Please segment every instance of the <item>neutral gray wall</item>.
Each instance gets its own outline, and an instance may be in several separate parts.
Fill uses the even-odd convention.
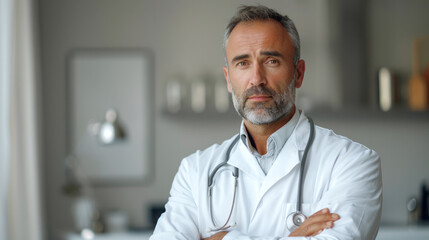
[[[318,118],[318,124],[333,129],[338,134],[344,135],[373,149],[378,153],[381,158],[382,168],[383,190],[383,199],[382,224],[406,224],[408,219],[407,216],[406,203],[409,198],[413,196],[419,196],[420,192],[420,184],[424,181],[429,182],[429,117],[427,116],[420,118],[412,114],[405,115],[397,114],[390,115],[378,114],[373,115],[367,111],[353,114],[353,118],[340,116],[341,120],[321,117]]]
[[[101,47],[111,48],[142,47],[152,50],[155,57],[155,127],[155,172],[153,180],[141,186],[105,187],[95,189],[95,195],[101,209],[123,209],[130,215],[132,225],[139,227],[148,226],[147,209],[148,204],[166,202],[173,177],[182,158],[195,151],[227,138],[237,132],[240,122],[238,118],[231,118],[211,120],[196,118],[171,117],[163,114],[163,85],[170,77],[181,76],[189,79],[203,75],[222,76],[223,56],[221,48],[224,27],[240,2],[253,3],[257,1],[197,1],[185,0],[173,1],[113,0],[71,0],[67,1],[49,0],[39,0],[41,37],[45,150],[45,174],[46,203],[49,233],[52,238],[64,231],[72,229],[71,207],[72,199],[63,195],[60,190],[65,180],[63,162],[66,152],[65,98],[66,86],[65,58],[70,51],[76,48]],[[417,194],[419,183],[424,179],[429,180],[427,171],[429,159],[429,128],[427,118],[391,120],[385,117],[365,120],[365,115],[353,119],[315,118],[319,123],[375,149],[382,157],[385,196],[382,222],[397,222],[402,223],[406,222],[405,202],[409,195]],[[315,105],[336,107],[341,105],[337,70],[338,66],[331,33],[336,30],[329,27],[330,11],[325,1],[296,0],[290,1],[277,0],[264,3],[289,15],[296,23],[302,39],[302,57],[307,60],[307,70],[303,89],[299,91],[299,96],[311,97]],[[371,17],[379,11],[390,11],[391,5],[375,0]],[[371,66],[381,64],[384,60],[374,52]],[[377,30],[371,29],[373,42],[379,43]],[[396,21],[407,18],[401,15]]]
[[[406,92],[407,82],[411,78],[412,56],[412,40],[424,36],[429,37],[429,14],[426,13],[429,8],[429,1],[423,0],[413,0],[409,1],[397,0],[372,0],[368,2],[367,16],[365,16],[367,20],[367,34],[366,38],[368,48],[367,53],[368,57],[367,61],[369,86],[372,92],[376,92],[376,73],[379,68],[384,67],[388,68],[396,75],[398,86],[401,90]],[[422,70],[429,65],[429,41],[426,40],[425,44],[421,44],[421,49],[420,56],[421,60],[420,69]],[[374,104],[376,95],[372,93],[370,101]]]

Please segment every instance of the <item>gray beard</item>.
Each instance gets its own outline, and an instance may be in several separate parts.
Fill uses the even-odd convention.
[[[273,90],[266,87],[261,86],[257,86],[247,89],[241,96],[237,96],[232,88],[232,98],[234,107],[240,116],[253,124],[258,125],[270,124],[277,121],[287,115],[291,113],[295,104],[295,93],[296,79],[294,74],[292,82],[288,85],[287,90],[282,93],[278,94]],[[251,107],[246,105],[246,99],[253,94],[268,94],[272,96],[274,104],[270,106],[266,106],[266,103],[256,103]]]

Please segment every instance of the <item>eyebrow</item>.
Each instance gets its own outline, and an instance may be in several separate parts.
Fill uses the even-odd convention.
[[[269,56],[282,57],[283,59],[283,56],[280,52],[276,51],[264,51],[260,53],[262,54],[261,55]]]
[[[249,57],[249,54],[243,54],[241,55],[236,56],[232,59],[231,63],[233,63]]]
[[[265,51],[261,52],[261,55],[268,56],[272,56],[279,57],[283,58],[284,56],[280,52],[276,51]],[[249,57],[249,54],[243,54],[234,57],[231,62],[232,63],[245,59]]]

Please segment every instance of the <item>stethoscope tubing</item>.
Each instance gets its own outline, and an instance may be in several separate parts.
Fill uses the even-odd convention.
[[[237,136],[230,145],[225,154],[225,161],[217,165],[209,176],[208,182],[208,186],[209,188],[213,187],[214,181],[214,177],[218,170],[225,165],[227,165],[230,154],[230,153],[232,150],[232,148],[236,143],[239,139],[239,136]],[[235,167],[233,176],[238,178],[239,174],[238,168]]]
[[[232,149],[240,138],[238,134],[226,151],[224,161],[216,166],[213,170],[209,176],[208,181],[209,206],[209,210],[212,223],[215,228],[213,229],[209,229],[209,232],[225,230],[235,225],[236,223],[227,226],[227,225],[231,218],[233,211],[236,199],[236,188],[237,190],[239,172],[238,168],[234,167],[233,177],[235,182],[234,185],[234,191],[233,200],[229,214],[226,222],[220,227],[216,227],[216,226],[212,211],[212,189],[214,186],[214,177],[220,168],[228,164],[229,157]],[[305,165],[307,158],[309,150],[314,140],[315,128],[313,120],[308,116],[308,120],[310,124],[310,132],[309,136],[300,165],[299,179],[298,186],[298,199],[296,207],[297,211],[288,216],[292,216],[292,220],[293,226],[287,228],[291,231],[295,228],[302,224],[302,223],[306,218],[302,211],[302,202],[304,174]],[[299,216],[300,221],[296,220],[294,216]]]
[[[307,158],[309,150],[314,140],[314,124],[313,120],[309,117],[308,116],[308,120],[310,123],[311,128],[308,141],[304,151],[300,166],[299,182],[298,195],[297,207],[297,212],[302,213],[302,197],[303,193],[302,192],[303,188],[304,172],[305,165]]]
[[[215,228],[213,229],[209,229],[209,232],[213,232],[225,230],[231,227],[231,225],[227,226],[227,225],[231,218],[233,211],[236,199],[236,188],[237,188],[239,172],[237,167],[234,167],[233,178],[234,176],[234,190],[233,201],[231,205],[231,207],[227,220],[223,225],[223,226],[216,228],[217,224],[215,222],[212,212],[212,191],[214,184],[214,177],[218,170],[222,167],[228,164],[227,162],[229,158],[232,148],[236,143],[239,139],[239,134],[233,141],[230,145],[225,154],[225,161],[217,165],[209,176],[208,183],[209,205],[209,210],[212,223]]]
[[[235,225],[235,223],[231,225],[227,225],[231,218],[233,211],[236,199],[236,190],[238,182],[238,175],[236,176],[234,176],[234,188],[233,201],[231,205],[230,211],[227,219],[223,226],[217,228],[211,229],[209,229],[209,232],[213,232],[225,230]],[[209,206],[210,204],[209,208],[212,224],[213,222],[213,226],[216,226],[214,218],[212,212],[212,205],[211,188],[210,190],[210,197],[209,202],[210,200]]]

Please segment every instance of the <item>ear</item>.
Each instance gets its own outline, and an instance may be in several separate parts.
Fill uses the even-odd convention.
[[[298,61],[296,68],[296,88],[300,88],[302,85],[304,77],[305,69],[305,61],[301,59],[301,60]]]
[[[227,83],[228,92],[232,93],[230,92],[232,92],[231,82],[230,84],[229,75],[228,68],[229,67],[225,66],[223,68],[225,79]]]

